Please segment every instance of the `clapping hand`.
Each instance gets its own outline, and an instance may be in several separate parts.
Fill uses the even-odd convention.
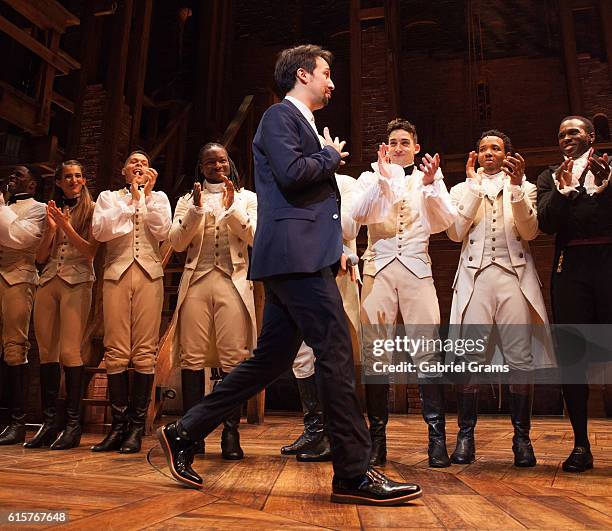
[[[596,154],[592,153],[588,160],[588,164],[589,170],[593,173],[595,180],[595,186],[601,186],[604,180],[608,179],[610,177],[611,169],[609,165],[609,157],[607,153],[604,153],[602,157],[598,157]]]
[[[388,179],[391,177],[390,163],[389,148],[385,143],[379,144],[378,156],[378,160],[377,162],[380,175]]]
[[[51,230],[56,230],[57,226],[64,230],[70,223],[68,215],[63,212],[56,205],[55,201],[51,200],[48,204],[47,209],[47,214]]]
[[[466,175],[467,179],[470,179],[477,184],[480,185],[482,180],[481,172],[481,168],[476,172],[475,166],[478,156],[474,150],[469,153],[468,159],[466,165]]]
[[[203,206],[202,199],[202,192],[201,194],[202,187],[201,183],[197,182],[195,182],[193,186],[193,204],[197,207],[201,207]]]
[[[518,152],[513,155],[507,154],[503,164],[502,170],[510,179],[511,184],[519,186],[522,184],[525,167],[525,162],[523,158]]]
[[[338,137],[332,138],[329,131],[329,127],[324,127],[323,142],[325,146],[329,146],[336,150],[340,155],[342,159],[346,158],[349,154],[349,152],[342,151],[345,145],[346,145],[346,141],[340,141]],[[344,160],[341,160],[340,165],[345,164]]]
[[[555,173],[556,180],[558,181],[560,189],[571,186],[572,182],[572,171],[574,162],[572,158],[567,158],[558,168]]]
[[[425,154],[422,162],[419,166],[420,169],[424,174],[422,182],[426,186],[433,183],[435,179],[435,175],[440,165],[440,156],[436,153],[433,157],[429,154]]]
[[[233,184],[225,175],[221,175],[225,189],[224,187],[223,197],[222,200],[223,206],[226,210],[230,208],[234,202],[235,194],[235,189]]]

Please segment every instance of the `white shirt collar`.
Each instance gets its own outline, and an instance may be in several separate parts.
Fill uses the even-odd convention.
[[[499,173],[493,174],[488,174],[484,171],[481,175],[483,179],[488,179],[493,180],[502,179],[505,177],[505,173],[502,171],[497,172]]]
[[[306,119],[310,123],[314,126],[315,122],[314,120],[314,116],[311,110],[301,101],[294,97],[290,96],[285,96],[285,100],[286,99],[296,106],[301,113]],[[315,129],[316,131],[316,126]]]
[[[211,193],[220,193],[224,191],[225,186],[223,182],[219,183],[214,183],[208,182],[205,178],[203,182],[203,183],[206,190]]]

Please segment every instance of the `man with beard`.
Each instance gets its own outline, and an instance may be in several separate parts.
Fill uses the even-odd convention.
[[[0,445],[11,445],[25,442],[25,427],[26,405],[28,390],[28,364],[27,355],[29,347],[28,339],[30,319],[38,277],[35,261],[37,249],[46,227],[46,205],[35,200],[33,196],[36,190],[36,181],[28,168],[24,166],[16,166],[9,177],[7,186],[8,204],[5,204],[4,196],[0,193],[0,323],[2,332],[3,370],[4,385],[8,387],[10,422],[0,434]]]
[[[591,121],[581,116],[567,116],[559,126],[558,141],[564,160],[561,165],[548,168],[538,176],[538,218],[540,229],[547,234],[556,234],[555,257],[552,270],[551,295],[554,323],[558,324],[612,324],[612,286],[608,280],[612,274],[612,191],[609,186],[610,170],[608,155],[600,156],[594,152],[595,132]],[[587,410],[589,389],[586,380],[586,359],[571,364],[569,359],[581,355],[576,351],[556,334],[559,362],[566,367],[562,373],[564,398],[574,433],[574,448],[562,468],[569,472],[581,472],[594,467],[587,430]]]
[[[421,495],[420,486],[394,482],[368,466],[370,443],[355,391],[355,380],[350,335],[335,277],[342,253],[339,195],[334,175],[343,158],[349,154],[342,151],[345,143],[331,137],[328,130],[324,130],[325,147],[321,148],[313,113],[327,104],[335,87],[331,79],[331,53],[317,46],[304,45],[282,51],[275,65],[275,81],[286,98],[264,113],[253,142],[256,187],[258,200],[258,226],[253,245],[250,278],[263,281],[266,295],[262,328],[253,357],[240,364],[207,396],[176,422],[159,428],[158,436],[172,474],[178,481],[193,488],[201,488],[203,480],[192,468],[194,444],[213,430],[235,406],[252,396],[290,368],[302,341],[312,347],[316,358],[316,375],[324,409],[327,414],[334,470],[332,501],[339,503],[364,503],[378,505],[396,505]]]
[[[167,239],[171,224],[171,208],[165,192],[153,191],[157,176],[157,171],[150,167],[148,154],[135,150],[127,158],[122,170],[127,186],[117,191],[104,191],[98,196],[92,219],[92,232],[97,241],[106,242],[106,258],[103,280],[103,297],[105,361],[112,416],[111,430],[102,442],[92,447],[93,452],[118,451],[125,454],[140,451],[148,406],[151,396],[163,301],[163,271],[159,246],[161,241]],[[130,364],[134,369],[130,394],[128,372]]]

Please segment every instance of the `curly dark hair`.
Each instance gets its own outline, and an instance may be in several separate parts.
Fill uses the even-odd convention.
[[[415,125],[405,119],[401,118],[395,118],[388,123],[387,128],[387,138],[394,130],[403,130],[407,132],[412,134],[414,139],[414,144],[418,143],[418,139],[417,132]]]
[[[482,140],[486,137],[491,136],[500,138],[503,142],[505,152],[510,154],[514,153],[513,145],[511,139],[504,133],[496,129],[492,129],[482,133],[476,144],[476,152],[480,151],[479,150],[480,144]]]

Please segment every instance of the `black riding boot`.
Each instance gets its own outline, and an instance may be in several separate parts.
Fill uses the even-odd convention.
[[[244,453],[240,445],[240,438],[238,428],[241,416],[242,404],[238,404],[230,413],[223,422],[224,426],[221,438],[221,447],[223,459],[230,460],[239,460],[244,457]]]
[[[419,385],[419,389],[422,406],[422,414],[424,419],[428,426],[428,439],[429,437],[428,450],[429,466],[435,468],[441,468],[448,467],[451,463],[446,449],[444,392],[444,388],[442,384],[429,381]]]
[[[204,370],[197,370],[181,369],[181,379],[183,403],[183,412],[185,413],[190,409],[201,401],[204,396],[205,391],[204,378]],[[205,441],[203,440],[194,445],[194,454],[198,454],[203,455],[205,452]]]
[[[386,427],[388,420],[388,406],[389,384],[366,384],[366,401],[370,435],[372,444],[369,465],[376,466],[384,465],[386,462],[387,451],[386,446]]]
[[[25,435],[26,431],[25,427],[26,407],[28,391],[28,363],[19,365],[13,366],[5,365],[5,376],[10,388],[9,398],[10,412],[10,422],[0,434],[0,445],[10,445],[23,443],[25,440]]]
[[[510,385],[510,394],[511,418],[514,429],[513,444],[512,448],[514,455],[514,465],[518,467],[532,467],[536,465],[536,459],[529,435],[533,395],[533,387],[530,385]]]
[[[92,447],[91,450],[95,452],[106,452],[119,450],[126,433],[128,420],[127,416],[128,404],[128,371],[120,372],[119,374],[108,374],[108,385],[110,404],[112,416],[112,423],[110,431],[101,443]]]
[[[297,383],[304,414],[304,429],[302,434],[291,444],[281,448],[281,454],[286,455],[296,455],[302,453],[309,452],[318,446],[324,435],[324,416],[323,409],[318,396],[315,376],[313,375],[307,378],[297,379]]]
[[[451,456],[451,462],[455,464],[469,464],[475,461],[475,444],[474,433],[477,417],[478,388],[475,386],[466,386],[457,391],[458,422],[459,430],[457,436],[457,442],[455,450]]]
[[[83,394],[83,382],[84,366],[68,367],[64,366],[64,371],[66,379],[66,426],[55,441],[50,448],[53,450],[64,450],[74,448],[79,446],[82,433],[81,421],[81,405]]]
[[[151,399],[152,390],[154,378],[154,374],[146,374],[134,371],[133,375],[130,404],[128,411],[128,420],[129,418],[128,430],[119,450],[120,453],[135,453],[140,451],[141,447],[142,437],[145,431],[146,418],[149,404]]]
[[[59,391],[61,375],[59,363],[46,363],[40,365],[41,402],[42,408],[43,424],[33,438],[24,444],[24,448],[39,448],[45,446],[50,446],[57,437],[56,419],[57,409],[56,403]]]

